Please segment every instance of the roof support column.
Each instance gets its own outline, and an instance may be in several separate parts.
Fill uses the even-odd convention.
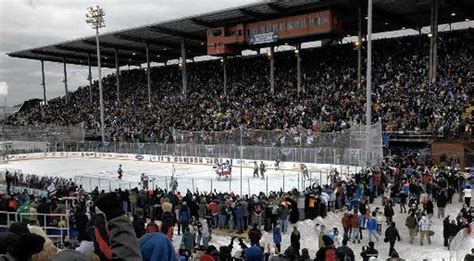
[[[148,96],[148,100],[149,106],[151,109],[151,77],[150,60],[149,45],[150,44],[146,43],[146,51],[147,75],[147,80]]]
[[[92,82],[91,65],[91,55],[92,54],[88,53],[88,73],[89,87],[89,91],[90,101],[91,105],[93,101],[92,94]]]
[[[41,84],[43,88],[43,99],[44,99],[43,101],[46,106],[47,104],[46,87],[45,79],[44,64],[44,60],[41,60],[41,68],[42,78],[42,82]]]
[[[438,35],[438,16],[439,4],[439,0],[432,0],[431,7],[431,29],[430,31],[431,35],[430,41],[429,72],[429,79],[430,83],[432,83],[436,82],[437,72],[437,67],[438,59],[437,55]]]
[[[64,79],[65,95],[66,93],[65,98],[65,102],[67,105],[68,101],[68,93],[67,76],[67,70],[66,63],[66,59],[64,56],[63,60],[64,68],[64,77],[63,81]]]
[[[272,46],[271,45],[269,53],[270,63],[270,91],[273,96],[274,92],[274,47]]]
[[[363,46],[362,39],[362,12],[361,3],[359,3],[358,12],[358,32],[357,47],[358,55],[357,74],[357,84],[359,91],[361,88],[361,83],[362,63],[362,44]]]
[[[116,90],[117,94],[116,95],[117,103],[120,103],[120,71],[118,57],[118,50],[119,49],[115,48],[115,58],[116,76]]]
[[[182,61],[181,65],[182,73],[182,94],[184,99],[186,99],[187,95],[187,75],[186,56],[186,51],[185,40],[184,36],[181,40],[181,57]]]
[[[372,107],[371,109],[372,101],[371,97],[372,93],[371,83],[372,81],[372,17],[372,13],[373,3],[372,5],[373,0],[368,0],[368,15],[367,13],[368,18],[367,25],[367,59],[366,82],[366,163],[370,164],[371,140],[371,133],[372,111]]]
[[[226,64],[227,60],[225,56],[223,56],[221,62],[222,60],[223,68],[223,79],[224,95],[228,94],[227,93],[227,75]]]
[[[302,59],[300,54],[301,48],[301,43],[298,43],[296,47],[295,54],[296,52],[297,70],[297,92],[299,95],[302,91],[302,80],[301,63],[301,59]]]

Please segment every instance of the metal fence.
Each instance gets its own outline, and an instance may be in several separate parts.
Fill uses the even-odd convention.
[[[157,155],[180,156],[188,156],[218,158],[225,158],[240,159],[241,146],[230,144],[219,145],[191,144],[168,144],[146,143],[111,143],[103,144],[100,142],[77,142],[75,143],[63,143],[45,144],[44,148],[34,148],[30,147],[18,148],[10,153],[18,153],[51,152],[73,151],[76,152],[101,152]],[[381,152],[371,152],[369,155],[366,150],[359,149],[324,147],[316,147],[312,148],[300,147],[242,146],[242,158],[249,160],[262,160],[275,161],[278,157],[281,162],[295,162],[338,165],[347,165],[364,167],[368,164],[377,164],[382,160],[382,156]]]
[[[382,127],[380,122],[372,125],[368,134],[366,126],[359,126],[338,132],[315,132],[301,128],[293,128],[285,130],[260,130],[241,128],[232,130],[215,132],[211,131],[176,131],[174,137],[175,143],[182,144],[204,145],[209,146],[218,144],[231,146],[242,145],[244,149],[253,148],[275,148],[277,153],[268,152],[273,156],[273,160],[277,157],[291,157],[293,161],[314,162],[320,157],[319,162],[337,164],[337,160],[343,164],[356,165],[361,166],[369,164],[377,164],[382,157]],[[248,151],[245,153],[254,155],[253,151]],[[299,149],[300,153],[291,154]]]
[[[272,191],[279,190],[280,188],[284,191],[288,191],[294,188],[301,190],[315,183],[324,185],[329,183],[330,172],[324,170],[309,172],[309,178],[306,178],[298,172],[290,171],[282,171],[276,175],[268,175],[263,178],[243,177],[242,182],[242,193],[248,195],[257,194],[263,191],[267,194]],[[186,193],[188,189],[192,192],[210,192],[215,190],[219,192],[226,191],[231,191],[240,193],[240,179],[238,174],[239,170],[235,168],[232,178],[224,180],[219,180],[216,178],[199,178],[182,176],[174,177],[178,185],[176,190],[182,193]],[[92,191],[97,187],[100,191],[104,190],[106,192],[114,191],[120,189],[125,189],[130,190],[136,188],[142,189],[144,185],[140,182],[136,182],[87,176],[75,176],[73,181],[77,184],[81,184],[85,191]],[[153,188],[170,189],[172,178],[168,177],[148,175],[148,188]],[[338,170],[347,173],[351,170]]]

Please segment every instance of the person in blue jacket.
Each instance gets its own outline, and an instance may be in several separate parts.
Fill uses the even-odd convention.
[[[164,233],[160,232],[158,233],[153,233],[144,235],[140,241],[139,246],[143,261],[176,261],[176,254],[173,245],[167,236]]]
[[[281,254],[281,245],[282,237],[279,225],[276,225],[273,229],[273,241],[277,250],[278,255],[280,252]]]
[[[248,261],[263,261],[264,259],[263,250],[259,247],[256,244],[245,250],[245,260]]]
[[[376,240],[379,241],[379,239],[377,235],[377,221],[375,218],[375,213],[373,213],[371,218],[367,221],[367,228],[368,232],[369,242],[373,242],[373,238],[374,236]]]
[[[234,212],[235,210],[235,215],[237,230],[238,228],[238,233],[241,234],[243,233],[244,223],[244,212],[243,207],[241,202],[239,202],[235,207]]]
[[[181,225],[182,231],[186,231],[187,227],[188,228],[191,217],[191,212],[187,205],[188,204],[184,201],[183,200],[182,206],[179,211],[179,220]]]

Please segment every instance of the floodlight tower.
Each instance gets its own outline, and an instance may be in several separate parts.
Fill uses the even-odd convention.
[[[103,145],[105,142],[105,134],[104,109],[103,94],[101,78],[101,68],[99,38],[99,28],[105,27],[105,22],[104,18],[105,14],[105,10],[96,5],[97,6],[87,8],[86,19],[86,23],[90,25],[96,32],[97,57],[98,71],[99,85],[100,107],[100,111],[101,133],[101,138]]]

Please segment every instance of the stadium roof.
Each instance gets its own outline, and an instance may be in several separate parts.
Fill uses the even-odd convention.
[[[146,62],[145,44],[149,44],[151,62],[161,62],[180,57],[181,38],[186,38],[187,57],[193,57],[207,55],[206,36],[207,29],[231,24],[253,22],[310,12],[329,8],[340,13],[343,21],[344,32],[342,36],[357,34],[358,20],[358,14],[357,10],[359,1],[355,0],[289,0],[287,1],[269,1],[226,9],[218,11],[171,20],[143,26],[112,32],[100,35],[101,59],[103,67],[115,67],[114,51],[118,49],[120,66],[127,65],[137,65]],[[409,28],[416,29],[430,25],[431,0],[374,0],[373,15],[373,32],[384,32]],[[40,47],[7,53],[11,57],[58,62],[65,61],[70,64],[88,65],[87,56],[91,54],[91,65],[96,65],[96,46],[95,36],[92,36]],[[463,21],[474,18],[474,0],[439,0],[440,5],[438,23],[443,24]],[[364,16],[367,8],[363,7]],[[366,4],[365,0],[361,3]]]

